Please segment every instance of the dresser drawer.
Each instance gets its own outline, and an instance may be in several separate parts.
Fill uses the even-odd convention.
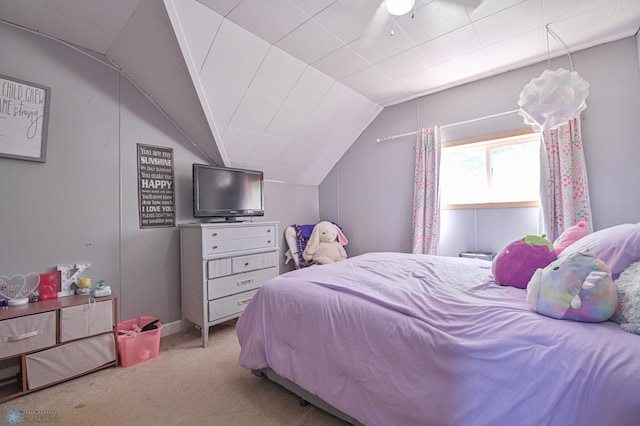
[[[114,333],[97,336],[63,345],[47,350],[31,354],[26,357],[28,389],[33,389],[74,377],[116,360]]]
[[[277,237],[275,234],[275,226],[267,226],[243,227],[219,228],[207,229],[204,241],[205,246],[204,251],[205,256],[209,256],[224,253],[237,251],[276,247]]]
[[[246,291],[258,288],[261,284],[277,275],[275,266],[245,273],[227,276],[219,278],[208,280],[207,284],[208,292],[208,300],[211,300],[237,293]]]
[[[249,238],[271,236],[275,236],[275,225],[259,225],[255,226],[234,226],[228,227],[208,228],[204,230],[205,240],[207,243],[224,240]]]
[[[241,313],[254,295],[259,290],[255,289],[250,291],[237,294],[231,296],[209,301],[208,305],[209,311],[209,321],[216,321],[223,318]]]
[[[89,304],[89,303],[77,306],[61,309],[60,314],[60,341],[65,342],[106,332],[113,331],[114,322],[113,317],[113,302],[108,300]]]
[[[208,261],[208,279],[212,279],[229,275],[241,273],[276,266],[277,258],[277,251],[260,253],[249,255],[217,259]]]
[[[37,350],[56,345],[56,311],[51,311],[38,314],[4,320],[0,322],[0,358],[3,358],[18,354]]]
[[[232,252],[245,250],[266,248],[275,247],[276,245],[275,237],[269,236],[262,237],[247,238],[239,239],[215,241],[207,244],[205,248],[205,255],[210,256],[218,254]]]

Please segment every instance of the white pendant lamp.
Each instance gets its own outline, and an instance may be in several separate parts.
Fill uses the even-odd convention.
[[[573,67],[570,54],[566,46],[552,30],[547,26],[547,34],[551,34],[565,49],[571,65],[571,71],[561,68],[554,71],[547,69],[537,78],[532,79],[523,89],[520,95],[518,103],[520,108],[519,114],[524,117],[524,122],[529,125],[536,131],[543,131],[554,129],[571,120],[580,116],[581,112],[587,107],[586,100],[589,94],[589,83],[580,77],[577,72],[573,71]]]
[[[386,0],[386,6],[389,13],[396,16],[400,16],[405,14],[409,12],[414,8],[415,0]]]

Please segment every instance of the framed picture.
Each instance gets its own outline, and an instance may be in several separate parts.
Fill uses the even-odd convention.
[[[46,146],[50,99],[50,88],[11,77],[0,75],[0,157],[41,162],[46,162]]]
[[[175,227],[176,218],[175,213],[174,171],[173,148],[148,145],[137,143],[138,172],[138,188],[140,228]]]

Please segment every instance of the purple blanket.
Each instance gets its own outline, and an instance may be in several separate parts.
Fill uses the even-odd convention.
[[[526,290],[500,286],[492,281],[490,263],[473,259],[390,253],[370,253],[333,264],[300,269],[274,278],[261,287],[237,322],[237,333],[241,347],[240,364],[249,369],[269,368],[366,425],[640,425],[640,337],[624,331],[614,322],[595,324],[552,319],[533,312],[525,300]]]

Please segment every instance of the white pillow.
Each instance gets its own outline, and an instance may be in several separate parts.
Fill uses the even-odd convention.
[[[581,251],[590,251],[595,254],[607,264],[611,270],[614,279],[631,264],[640,260],[640,225],[636,224],[628,223],[610,227],[594,232],[583,237],[571,244],[562,251],[559,257],[565,257]]]

